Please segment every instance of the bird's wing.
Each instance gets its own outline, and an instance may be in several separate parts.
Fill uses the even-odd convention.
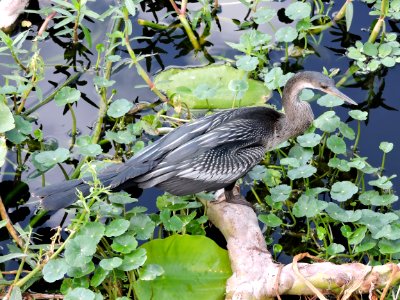
[[[136,155],[131,158],[125,163],[114,170],[111,171],[116,174],[110,185],[112,188],[116,187],[130,179],[145,174],[156,167],[162,159],[172,151],[182,145],[183,145],[217,127],[223,122],[237,114],[237,108],[216,113],[202,118],[190,123],[182,125],[144,149]]]
[[[268,117],[266,114],[270,113],[272,118],[279,118],[280,114],[275,111],[265,108],[246,108],[224,111],[211,116],[206,117],[192,123],[183,125],[158,141],[151,146],[145,149],[143,153],[130,159],[119,172],[112,182],[110,186],[115,187],[130,179],[140,176],[139,181],[148,180],[154,177],[162,176],[170,172],[180,166],[183,168],[187,163],[194,162],[206,152],[224,145],[227,147],[230,145],[232,150],[236,146],[241,145],[241,147],[260,147],[264,138],[273,131],[268,121],[264,122],[268,128],[266,128],[258,118],[254,118],[254,113],[262,112],[264,117]],[[142,167],[149,165],[147,171]],[[141,171],[139,173],[135,171],[138,167]]]

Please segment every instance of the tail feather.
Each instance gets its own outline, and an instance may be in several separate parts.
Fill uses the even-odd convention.
[[[52,185],[37,189],[32,193],[34,198],[40,198],[40,205],[43,209],[48,210],[57,210],[68,206],[74,203],[77,198],[76,193],[77,193],[76,189],[80,190],[84,195],[89,194],[90,186],[80,179],[75,179],[77,180],[72,180],[63,182],[59,184]]]
[[[74,203],[77,199],[76,195],[78,190],[85,196],[89,195],[90,191],[90,187],[85,180],[81,179],[76,179],[67,181],[57,184],[48,186],[41,188],[36,189],[32,194],[35,199],[39,198],[40,206],[44,209],[49,211],[54,210],[58,210],[66,207]],[[104,186],[108,186],[112,180],[115,174],[103,174],[99,176],[99,179]]]

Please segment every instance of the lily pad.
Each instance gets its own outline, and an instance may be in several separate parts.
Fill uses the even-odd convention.
[[[166,94],[170,99],[182,101],[187,104],[190,108],[199,109],[217,109],[232,108],[235,99],[235,94],[229,88],[229,83],[233,80],[243,80],[247,81],[248,87],[240,101],[235,102],[241,106],[263,105],[267,99],[271,97],[271,91],[264,86],[263,82],[251,79],[247,79],[246,71],[236,69],[230,66],[224,65],[210,65],[205,67],[185,68],[171,68],[160,73],[156,76],[154,82],[157,88]],[[205,84],[215,90],[215,94],[206,99],[200,99],[194,92],[201,84]]]
[[[200,299],[215,300],[224,298],[226,280],[231,276],[231,272],[229,258],[226,250],[223,250],[208,238],[203,236],[174,235],[164,239],[157,239],[147,243],[141,247],[147,251],[147,259],[143,267],[156,264],[160,266],[164,271],[163,276],[158,276],[153,280],[139,280],[134,283],[135,292],[140,300],[157,299],[157,300],[172,299]]]

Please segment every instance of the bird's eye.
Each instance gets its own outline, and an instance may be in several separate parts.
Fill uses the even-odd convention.
[[[326,89],[329,87],[325,84],[321,83],[320,86],[322,89]]]

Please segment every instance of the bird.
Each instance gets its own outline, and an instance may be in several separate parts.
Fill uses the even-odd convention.
[[[180,126],[147,147],[124,163],[118,164],[99,173],[98,178],[103,185],[108,187],[113,191],[121,191],[133,185],[143,189],[155,187],[177,196],[194,194],[205,191],[213,191],[224,189],[225,197],[227,202],[243,204],[243,196],[233,195],[233,189],[237,180],[245,175],[264,158],[266,152],[271,150],[278,145],[305,132],[313,122],[314,116],[310,104],[299,99],[301,91],[306,88],[315,89],[338,97],[352,105],[358,104],[336,88],[335,83],[333,79],[318,72],[312,71],[304,71],[296,74],[289,79],[283,88],[282,101],[283,113],[266,106],[243,107],[224,110],[198,119]],[[76,199],[76,190],[80,190],[85,195],[89,195],[90,187],[85,179],[75,179],[35,190],[35,197],[39,197],[42,208],[48,211],[64,208],[74,203]]]

